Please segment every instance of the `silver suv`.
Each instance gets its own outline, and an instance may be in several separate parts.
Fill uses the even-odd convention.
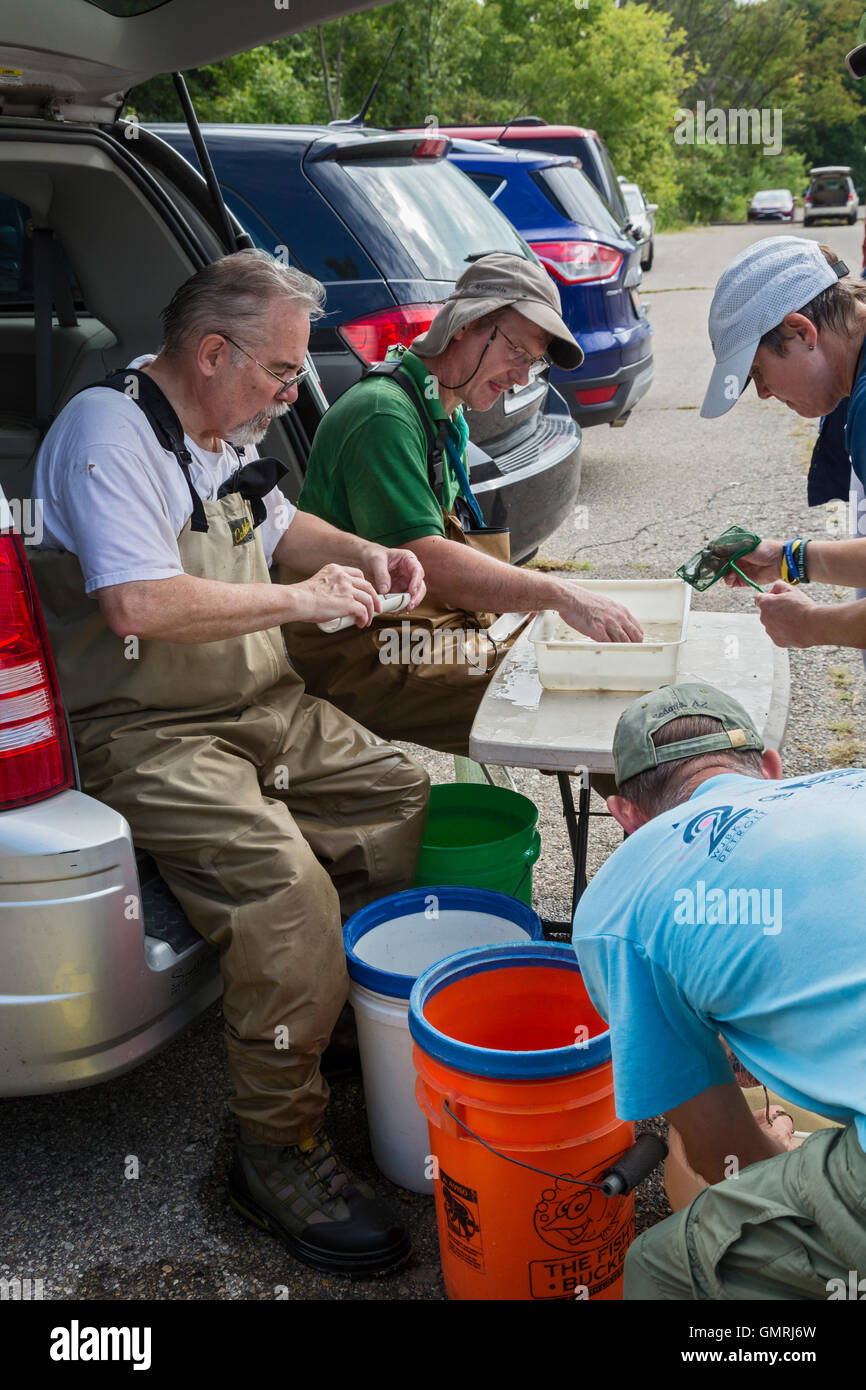
[[[841,219],[852,225],[856,222],[858,213],[858,201],[852,178],[851,166],[824,166],[812,168],[810,172],[810,183],[804,198],[804,208],[803,225],[807,227],[822,219]]]
[[[0,1095],[48,1092],[103,1081],[145,1060],[221,994],[217,955],[190,927],[151,861],[136,855],[126,820],[79,789],[73,746],[27,560],[26,544],[40,539],[40,510],[31,493],[35,454],[47,425],[74,393],[160,343],[159,312],[178,284],[205,263],[250,242],[216,202],[202,177],[180,156],[138,126],[117,121],[126,91],[167,67],[200,66],[348,11],[367,8],[375,0],[292,0],[291,7],[213,4],[206,0],[71,0],[48,7],[0,0],[4,57],[0,87],[0,660]],[[310,436],[327,404],[315,372],[303,383],[296,409],[272,425],[264,449],[287,462],[291,487],[299,487]]]

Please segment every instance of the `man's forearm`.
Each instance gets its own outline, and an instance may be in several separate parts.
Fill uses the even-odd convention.
[[[110,627],[118,636],[136,636],[144,640],[160,640],[181,643],[200,643],[220,640],[281,625],[298,616],[298,597],[295,587],[265,583],[239,584],[198,578],[184,574],[172,578],[105,587],[94,594]]]
[[[755,1162],[786,1152],[784,1144],[772,1138],[754,1125],[754,1134],[750,1133],[738,1142],[727,1143],[725,1152],[713,1151],[693,1137],[689,1142],[684,1141],[686,1156],[690,1166],[709,1184],[714,1184],[732,1175],[732,1159],[736,1159],[738,1172]]]
[[[501,562],[460,543],[437,536],[427,536],[404,544],[403,548],[412,550],[423,564],[427,589],[448,605],[458,609],[500,612],[557,609],[563,600],[563,584],[554,577]]]
[[[299,574],[311,575],[329,562],[362,569],[371,543],[358,536],[340,530],[318,517],[298,510],[275,548],[273,561]]]

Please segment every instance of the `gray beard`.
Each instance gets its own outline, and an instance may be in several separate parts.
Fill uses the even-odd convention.
[[[257,446],[264,438],[267,432],[268,426],[265,422],[283,415],[289,408],[289,402],[275,402],[272,406],[259,412],[253,417],[227,433],[225,437],[228,442],[239,447]]]

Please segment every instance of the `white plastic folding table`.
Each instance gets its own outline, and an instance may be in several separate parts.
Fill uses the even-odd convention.
[[[586,886],[586,865],[590,815],[603,814],[589,811],[592,774],[613,773],[612,742],[619,714],[639,695],[639,691],[551,691],[541,687],[527,627],[518,638],[488,686],[473,723],[469,746],[470,757],[486,765],[533,768],[557,775],[573,860],[572,915]],[[789,710],[790,683],[787,651],[773,646],[756,614],[699,612],[693,610],[679,655],[676,682],[703,681],[720,688],[739,701],[750,714],[767,748],[781,749]],[[572,775],[581,778],[576,811],[571,784]],[[571,931],[570,923],[547,923],[550,928]]]

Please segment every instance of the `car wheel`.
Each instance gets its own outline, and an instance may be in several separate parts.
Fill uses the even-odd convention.
[[[848,217],[848,224],[852,226],[856,224],[857,218],[856,212],[854,215]]]
[[[650,240],[649,247],[649,253],[647,258],[642,268],[646,271],[651,270],[654,258],[654,244],[653,240]]]

